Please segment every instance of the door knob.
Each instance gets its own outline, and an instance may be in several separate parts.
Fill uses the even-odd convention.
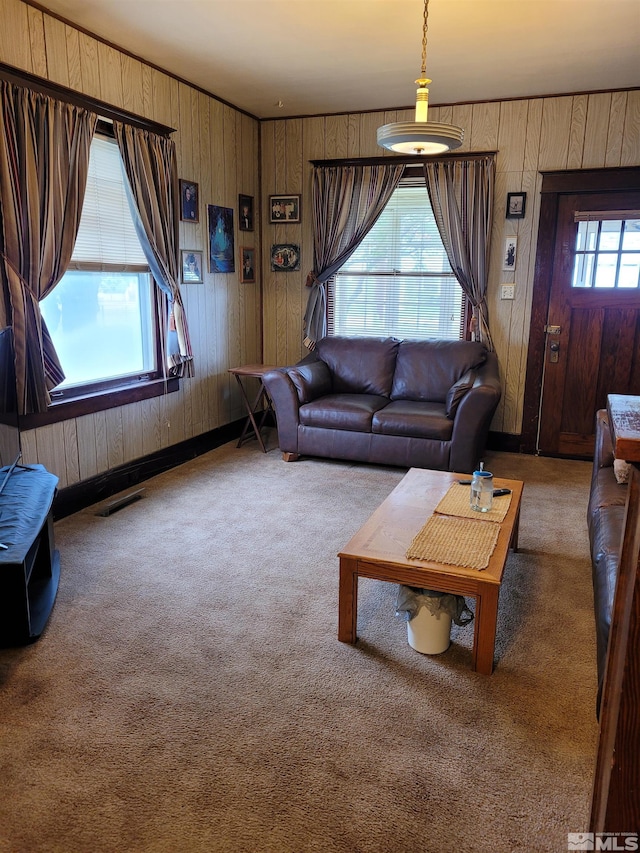
[[[556,342],[552,342],[549,347],[550,351],[550,359],[549,359],[551,363],[557,363],[559,359],[559,354],[560,344]]]

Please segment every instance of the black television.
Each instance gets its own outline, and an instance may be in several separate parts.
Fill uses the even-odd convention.
[[[11,465],[20,454],[20,435],[18,421],[17,401],[13,339],[11,326],[0,329],[0,466]]]

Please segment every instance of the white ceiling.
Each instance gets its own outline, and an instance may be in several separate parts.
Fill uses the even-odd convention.
[[[94,34],[260,118],[372,110],[411,106],[415,96],[414,80],[420,74],[423,0],[43,0],[38,4]],[[640,86],[640,0],[433,0],[429,3],[427,64],[432,105]]]

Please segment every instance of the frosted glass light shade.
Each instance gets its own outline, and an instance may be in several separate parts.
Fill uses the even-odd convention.
[[[377,143],[381,146],[399,153],[422,155],[436,154],[459,148],[462,144],[464,136],[464,130],[458,126],[434,122],[397,122],[385,125],[377,129]]]

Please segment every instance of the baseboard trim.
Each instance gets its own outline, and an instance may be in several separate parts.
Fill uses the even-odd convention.
[[[492,450],[505,452],[520,453],[525,452],[522,445],[522,436],[519,434],[512,434],[501,432],[490,431],[487,440],[487,449]]]
[[[58,520],[106,499],[119,492],[129,488],[239,437],[246,419],[242,418],[229,424],[163,449],[73,485],[60,489],[53,502],[53,512],[54,520]]]

